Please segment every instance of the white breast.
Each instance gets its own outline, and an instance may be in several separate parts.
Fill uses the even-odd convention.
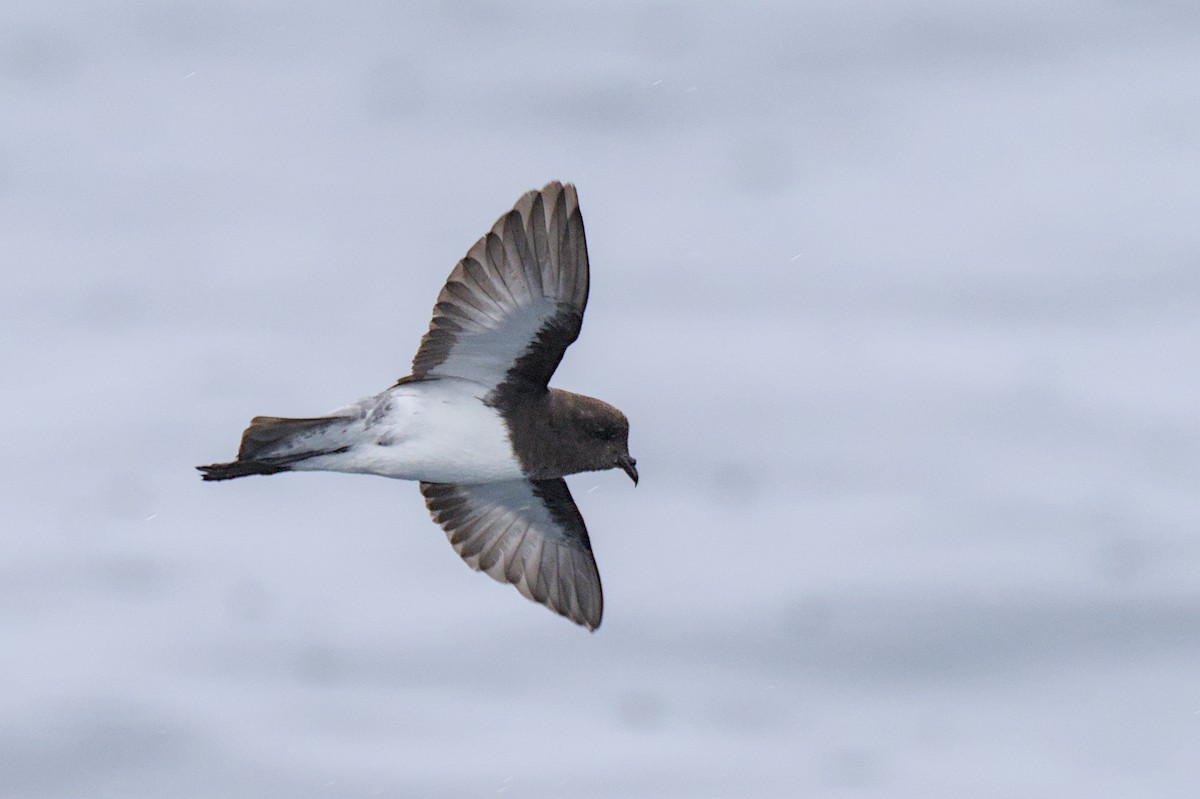
[[[498,412],[481,401],[486,388],[465,380],[441,379],[397,386],[339,411],[338,415],[355,415],[360,421],[347,431],[348,452],[314,458],[296,465],[297,469],[375,474],[400,479],[455,483],[478,483],[522,478],[523,474],[512,450],[507,429]]]

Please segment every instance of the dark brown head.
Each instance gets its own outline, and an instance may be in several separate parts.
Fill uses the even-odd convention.
[[[636,461],[628,452],[629,423],[624,414],[616,408],[598,399],[551,388],[550,397],[550,418],[558,440],[561,444],[556,455],[567,460],[560,467],[562,474],[620,468],[637,484],[638,480]]]

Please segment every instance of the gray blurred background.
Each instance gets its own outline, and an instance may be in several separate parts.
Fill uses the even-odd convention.
[[[4,3],[0,16],[0,797],[1191,797],[1200,781],[1200,6],[1192,2],[843,2],[701,4],[124,2]],[[555,384],[606,398],[629,413],[643,481],[635,491],[618,471],[570,480],[591,531],[608,598],[604,626],[592,636],[463,566],[427,514],[414,484],[316,473],[203,485],[192,466],[229,458],[252,415],[313,415],[382,389],[405,372],[447,271],[519,194],[554,178],[577,183],[588,227],[593,275],[589,317]]]

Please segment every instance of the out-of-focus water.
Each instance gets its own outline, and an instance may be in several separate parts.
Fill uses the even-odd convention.
[[[52,797],[1066,797],[1192,796],[1200,777],[1200,9],[1188,2],[639,4],[126,2],[5,5],[0,25],[0,797]],[[203,485],[191,467],[230,457],[251,415],[314,415],[380,389],[405,372],[448,269],[520,193],[553,178],[576,182],[587,222],[594,278],[587,323],[554,382],[611,401],[629,414],[643,482],[635,491],[620,472],[571,478],[606,582],[606,622],[591,636],[462,565],[408,483],[316,473]]]

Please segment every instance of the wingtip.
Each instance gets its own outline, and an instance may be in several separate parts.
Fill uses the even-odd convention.
[[[553,208],[554,202],[560,194],[565,196],[568,212],[578,208],[578,193],[575,184],[558,180],[552,180],[545,184],[540,190],[536,189],[526,193],[525,197],[532,197],[540,194],[550,202],[546,204]]]

